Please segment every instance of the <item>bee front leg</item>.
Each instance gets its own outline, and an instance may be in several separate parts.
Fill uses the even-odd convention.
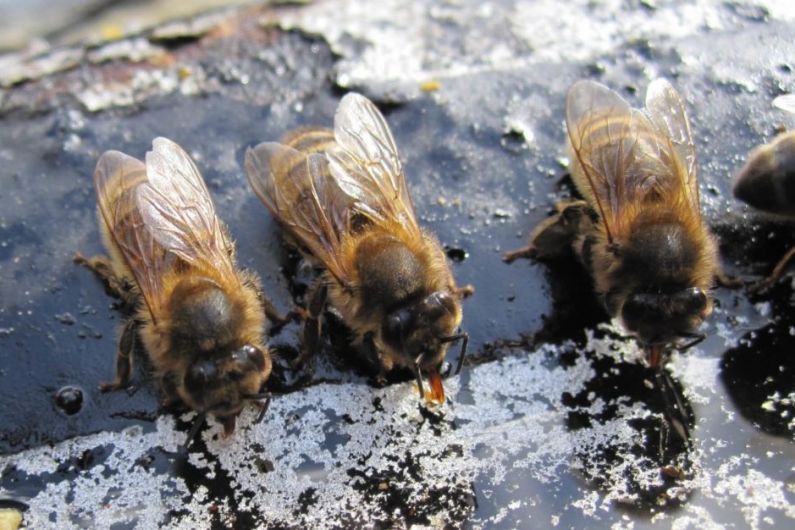
[[[327,299],[327,286],[321,282],[314,289],[310,297],[307,309],[307,317],[304,324],[303,337],[303,351],[296,360],[292,363],[294,367],[300,366],[306,362],[308,358],[320,350],[321,326],[321,315]]]
[[[161,409],[170,413],[177,414],[190,410],[180,397],[177,390],[176,375],[174,372],[169,372],[162,376],[160,385],[163,395],[160,404]]]
[[[111,383],[101,383],[99,387],[102,392],[117,390],[127,387],[131,378],[132,368],[132,355],[135,343],[135,338],[137,331],[137,321],[131,317],[126,323],[123,329],[120,337],[116,359],[116,380]]]
[[[77,251],[73,258],[74,263],[86,267],[95,273],[103,282],[112,293],[113,295],[118,297],[130,308],[135,307],[137,300],[137,295],[133,292],[131,284],[124,278],[117,276],[112,267],[110,260],[104,256],[97,256],[87,258]]]
[[[377,370],[377,373],[374,378],[375,386],[382,387],[387,385],[386,375],[387,371],[384,360],[375,342],[373,331],[369,331],[364,334],[362,341],[362,350],[365,357]]]

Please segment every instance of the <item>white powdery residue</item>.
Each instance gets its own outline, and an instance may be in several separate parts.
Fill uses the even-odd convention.
[[[135,70],[132,79],[125,81],[114,81],[100,82],[74,94],[89,112],[95,112],[111,108],[129,106],[154,94],[165,94],[173,92],[178,88],[180,83],[177,71],[173,70]]]
[[[666,3],[650,10],[637,3],[629,4],[622,0],[606,0],[595,6],[591,0],[568,1],[563,9],[557,0],[517,1],[501,2],[497,10],[478,0],[462,0],[450,2],[383,0],[375,10],[368,3],[355,0],[338,1],[318,1],[302,8],[282,13],[267,23],[276,23],[285,29],[299,29],[321,35],[329,42],[333,51],[342,57],[337,69],[337,82],[344,86],[418,83],[428,80],[487,70],[513,68],[539,63],[585,61],[610,51],[623,43],[641,39],[660,41],[680,39],[705,32],[705,28],[715,31],[736,29],[750,23],[724,5],[710,0],[695,0]],[[792,10],[785,7],[787,0],[760,0],[748,4],[768,9],[773,19],[784,20],[793,18]]]
[[[738,345],[741,335],[737,333],[733,326],[728,325],[724,322],[718,320],[715,324],[716,333],[715,334],[723,339],[725,349],[730,349],[734,348]]]
[[[753,305],[759,314],[761,316],[765,318],[769,318],[771,314],[771,302],[761,302]]]
[[[795,506],[788,501],[783,483],[771,479],[759,471],[750,468],[744,475],[737,474],[726,476],[715,486],[714,494],[733,497],[735,502],[739,503],[746,522],[754,530],[758,529],[762,520],[762,515],[769,510],[776,510],[789,519],[795,519]]]
[[[587,516],[595,516],[600,499],[599,491],[589,491],[580,499],[572,502],[571,505],[581,510]]]
[[[378,476],[384,491],[398,488],[407,504],[422,503],[427,489],[403,472],[408,458],[421,476],[435,476],[434,481],[447,490],[469,491],[476,477],[498,486],[508,468],[519,467],[542,482],[556,479],[571,450],[565,430],[560,421],[559,395],[570,383],[570,373],[578,370],[551,369],[542,366],[543,355],[536,352],[524,359],[509,359],[480,367],[470,372],[470,379],[464,392],[471,392],[473,403],[454,402],[443,412],[444,424],[454,419],[459,426],[453,430],[444,425],[434,428],[425,420],[417,405],[417,396],[413,384],[397,385],[379,390],[352,384],[314,388],[290,395],[290,402],[275,399],[268,416],[273,420],[237,433],[232,443],[220,445],[217,425],[204,434],[210,450],[218,453],[219,463],[236,479],[242,496],[254,494],[251,503],[269,507],[269,515],[276,520],[294,520],[299,496],[312,487],[315,500],[312,511],[301,515],[301,523],[309,526],[332,525],[342,516],[367,518],[379,509],[378,498],[361,494],[361,484]],[[276,462],[275,470],[263,475],[250,467],[251,449],[255,444],[266,448],[263,457]],[[335,438],[344,437],[346,441],[336,445],[333,454],[328,449],[328,432],[332,425]],[[314,475],[300,471],[307,458],[313,463]],[[478,447],[489,447],[490,457],[476,456]],[[352,508],[346,515],[338,512],[340,502]],[[529,389],[545,398],[540,400],[530,398]],[[457,387],[452,383],[447,390],[454,397]],[[380,407],[373,407],[373,398],[380,400]],[[335,421],[345,415],[350,421]]]
[[[690,402],[703,404],[709,403],[711,395],[714,395],[718,379],[720,358],[699,357],[695,351],[691,351],[686,355],[677,355],[670,364],[673,377],[682,382],[685,393]]]
[[[396,494],[404,505],[429,508],[428,521],[447,521],[470,514],[461,496],[484,496],[503,487],[509,474],[517,470],[525,478],[553,488],[577,466],[604,480],[600,490],[586,489],[571,504],[589,518],[600,519],[613,504],[636,501],[638,489],[656,489],[662,484],[658,465],[633,452],[644,443],[644,433],[630,427],[634,420],[645,421],[652,415],[643,403],[625,403],[623,396],[610,401],[617,409],[614,419],[598,422],[589,429],[568,430],[565,419],[571,409],[561,403],[562,392],[580,394],[597,374],[586,355],[576,356],[573,365],[562,366],[548,362],[558,351],[550,345],[533,352],[476,367],[445,384],[452,401],[436,412],[436,420],[420,409],[415,385],[408,383],[377,389],[357,384],[322,384],[275,398],[264,423],[252,424],[257,411],[248,408],[239,418],[236,435],[224,438],[220,424],[211,420],[201,435],[209,453],[190,456],[188,462],[201,473],[229,475],[236,509],[260,514],[269,522],[321,528],[344,526],[352,521],[371,521]],[[87,450],[100,448],[105,459],[73,478],[53,482],[28,501],[26,520],[32,528],[51,528],[50,513],[72,499],[70,508],[57,520],[58,529],[135,520],[141,528],[157,527],[178,511],[178,525],[203,528],[209,515],[209,492],[203,487],[190,490],[181,478],[139,463],[160,449],[174,453],[186,434],[175,431],[173,418],[159,418],[155,432],[145,433],[138,427],[115,433],[104,433],[0,458],[0,469],[12,464],[29,475],[45,477]],[[671,498],[681,498],[695,488],[720,505],[727,496],[741,505],[748,520],[757,520],[764,509],[775,508],[790,516],[795,508],[786,504],[784,484],[747,471],[755,462],[748,457],[720,460],[718,472],[710,475],[701,468],[702,456],[698,449],[692,454],[694,478],[666,491]],[[509,498],[499,514],[505,521],[515,513],[525,514],[535,500]],[[612,356],[622,340],[592,338],[588,345]],[[606,405],[598,396],[580,411],[595,417]],[[223,502],[213,509],[220,517],[234,519],[232,507]],[[741,497],[742,489],[759,485],[764,496]],[[607,463],[581,455],[597,455],[608,450],[617,455]],[[691,509],[682,516],[691,519],[697,516]]]
[[[118,59],[127,60],[133,62],[140,62],[166,53],[165,49],[159,46],[153,44],[148,40],[141,37],[126,39],[110,42],[88,52],[87,56],[89,61],[96,63],[100,63]]]
[[[792,9],[792,4],[791,0],[761,0],[756,3],[764,8],[769,13],[771,18],[775,20],[790,21],[795,20],[795,10]]]
[[[170,511],[184,509],[184,498],[190,493],[182,480],[159,474],[138,463],[154,448],[159,447],[168,452],[175,452],[184,441],[185,434],[174,430],[174,420],[168,416],[157,419],[155,432],[143,433],[140,427],[134,426],[119,432],[107,432],[66,441],[53,447],[36,448],[16,455],[0,458],[0,470],[10,465],[31,476],[57,474],[58,467],[81,458],[87,452],[100,450],[108,452],[102,463],[88,466],[87,470],[74,477],[66,477],[59,481],[49,478],[46,487],[31,499],[25,499],[29,507],[24,520],[28,528],[57,528],[62,529],[96,527],[108,528],[113,525],[133,521],[141,528],[155,528],[160,526]],[[202,511],[195,511],[194,524],[200,524]]]
[[[611,530],[633,530],[636,524],[626,514],[622,516],[622,520],[615,523],[611,526]]]
[[[670,526],[671,530],[725,530],[724,525],[715,522],[707,509],[703,507],[690,505],[689,504],[684,507],[686,514],[680,515],[673,520]]]
[[[608,323],[603,323],[598,325],[598,329],[604,336],[600,337],[596,337],[593,329],[586,330],[586,338],[587,340],[586,349],[593,352],[598,357],[606,357],[614,359],[616,362],[637,363],[641,362],[645,358],[645,354],[638,344],[637,341],[623,335],[624,330],[617,318]]]

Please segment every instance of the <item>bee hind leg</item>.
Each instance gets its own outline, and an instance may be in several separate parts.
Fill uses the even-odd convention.
[[[787,265],[795,256],[795,247],[793,247],[778,261],[770,275],[756,283],[750,288],[754,292],[762,292],[773,286],[783,275]]]
[[[542,221],[533,231],[528,245],[513,251],[508,252],[503,255],[503,260],[509,263],[519,258],[544,259],[551,258],[559,255],[567,249],[572,247],[577,238],[583,233],[587,224],[593,224],[593,211],[584,200],[562,201],[556,205],[556,214]]]
[[[303,334],[303,348],[301,354],[290,364],[295,368],[306,363],[307,360],[319,350],[322,326],[321,325],[321,315],[326,302],[327,294],[327,286],[321,281],[313,290],[310,296],[305,318]]]
[[[731,275],[727,273],[720,266],[714,275],[715,283],[719,286],[731,289],[742,287],[745,283],[742,278]]]
[[[532,259],[535,257],[536,251],[535,247],[531,243],[529,245],[510,251],[504,253],[502,258],[505,263],[511,263],[517,259],[523,258]]]
[[[132,372],[132,355],[135,344],[135,338],[137,330],[137,321],[131,318],[126,323],[123,329],[120,337],[116,359],[116,378],[114,382],[110,383],[101,383],[99,387],[102,392],[117,390],[127,387],[130,381]]]
[[[89,269],[99,277],[111,292],[115,296],[119,298],[129,307],[135,307],[137,300],[137,296],[132,290],[132,285],[124,278],[118,276],[113,270],[112,264],[108,258],[104,256],[95,256],[91,258],[87,258],[77,251],[73,258],[73,262]]]

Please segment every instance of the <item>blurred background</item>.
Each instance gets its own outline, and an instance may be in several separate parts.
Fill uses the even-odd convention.
[[[15,51],[42,51],[52,46],[101,41],[136,32],[168,20],[185,17],[209,10],[253,3],[240,0],[193,0],[189,2],[179,2],[164,0],[65,0],[61,1],[43,0],[0,0],[0,18],[3,22],[3,30],[0,34],[0,54]]]

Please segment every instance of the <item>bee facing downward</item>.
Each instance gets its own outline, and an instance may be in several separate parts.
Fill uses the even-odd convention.
[[[461,300],[473,291],[471,287],[458,288],[438,239],[418,225],[393,137],[381,113],[366,97],[351,93],[342,99],[335,115],[334,130],[311,128],[294,131],[280,143],[263,143],[246,152],[245,169],[251,187],[311,262],[322,270],[322,276],[308,302],[309,318],[305,324],[304,343],[305,353],[315,351],[319,344],[320,316],[327,300],[356,335],[353,343],[379,368],[381,376],[394,367],[405,367],[414,371],[421,395],[425,395],[421,372],[427,372],[432,390],[425,398],[435,403],[445,400],[440,371],[449,343],[462,339],[458,371],[465,355],[467,335],[456,331],[462,319]]]
[[[596,82],[580,80],[570,88],[566,102],[566,116],[570,150],[573,162],[571,173],[577,189],[584,199],[559,203],[555,216],[543,222],[535,229],[529,246],[505,255],[506,262],[521,256],[546,258],[571,246],[591,274],[597,291],[611,316],[619,316],[624,327],[645,346],[651,366],[661,366],[667,345],[686,339],[679,347],[685,348],[704,338],[696,331],[713,309],[708,291],[718,273],[716,244],[701,216],[694,143],[683,103],[675,89],[666,80],[658,79],[648,86],[645,109],[634,109],[615,92]]]
[[[734,197],[759,210],[787,219],[795,219],[795,131],[788,131],[780,134],[770,143],[761,146],[751,152],[746,163],[736,176],[733,189]],[[778,262],[769,276],[754,286],[754,290],[762,290],[774,284],[783,274],[787,264],[795,255],[795,247],[792,247]],[[795,114],[795,95],[784,95],[774,99],[774,106]]]
[[[76,254],[75,261],[93,270],[135,313],[123,327],[119,342],[116,365],[116,381],[102,386],[102,390],[115,390],[127,385],[131,376],[133,344],[140,338],[169,401],[179,401],[202,414],[193,429],[200,427],[205,413],[214,414],[223,424],[228,435],[234,430],[236,417],[247,402],[265,399],[262,388],[271,371],[271,360],[262,339],[264,317],[258,278],[235,267],[234,247],[225,227],[217,217],[208,191],[198,170],[188,155],[176,144],[164,138],[157,138],[143,162],[117,151],[107,151],[99,159],[94,176],[102,236],[110,258],[99,256],[89,259]]]

